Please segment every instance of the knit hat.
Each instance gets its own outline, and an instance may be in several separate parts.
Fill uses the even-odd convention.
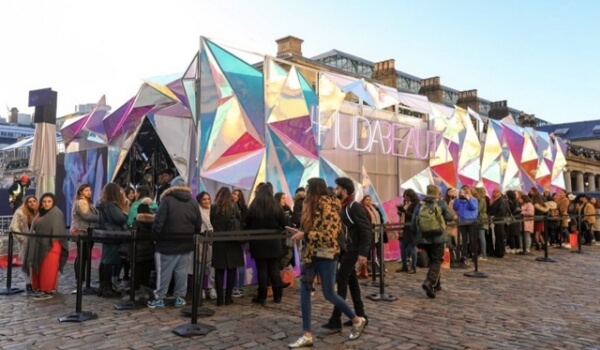
[[[185,186],[187,185],[185,180],[180,176],[176,176],[170,183],[171,188],[172,187]]]
[[[435,197],[439,196],[440,190],[439,192],[439,188],[435,185],[432,184],[427,186],[426,193],[427,196]]]

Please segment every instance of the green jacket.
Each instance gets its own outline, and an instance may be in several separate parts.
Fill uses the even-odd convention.
[[[418,214],[421,206],[421,202],[415,209],[411,223],[414,228],[415,236],[417,243],[417,245],[436,244],[446,243],[448,237],[447,230],[441,235],[433,237],[424,238],[421,233],[417,223]],[[422,202],[431,201],[437,200],[438,206],[439,206],[442,212],[442,216],[445,222],[449,222],[453,220],[453,215],[448,206],[446,202],[442,200],[438,200],[434,197],[428,197],[430,196],[424,198]]]
[[[488,230],[489,230],[489,218],[487,212],[487,206],[485,200],[485,198],[481,199],[481,197],[478,202],[479,216],[479,229]]]
[[[127,224],[127,229],[131,229],[138,213],[138,208],[144,198],[140,198],[131,205],[128,215]],[[150,205],[149,207],[152,212],[156,212],[158,209],[158,205],[153,201]]]

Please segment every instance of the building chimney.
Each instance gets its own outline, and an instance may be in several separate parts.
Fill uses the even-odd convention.
[[[477,89],[463,91],[459,92],[458,100],[456,104],[461,107],[465,109],[469,108],[478,113],[480,112],[479,105],[479,100],[477,94]]]
[[[398,76],[397,72],[395,68],[395,59],[389,59],[379,62],[375,63],[373,70],[372,79],[376,80],[387,86],[392,87],[395,89],[397,88],[397,80]]]
[[[497,101],[490,104],[490,110],[488,114],[488,117],[492,119],[499,120],[500,120],[504,118],[510,114],[508,107],[506,99],[501,101]]]
[[[17,124],[18,122],[18,112],[19,112],[17,108],[14,107],[10,109],[10,114],[8,122],[11,124]]]
[[[438,103],[443,103],[443,90],[441,84],[441,80],[439,76],[428,78],[421,80],[421,86],[419,90],[419,94],[422,95],[427,96],[430,101]]]
[[[292,55],[295,56],[302,56],[302,52],[301,47],[304,40],[293,36],[288,36],[283,38],[276,40],[278,47],[277,53],[277,57],[283,57]]]

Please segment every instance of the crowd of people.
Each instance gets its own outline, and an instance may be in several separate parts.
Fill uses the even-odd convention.
[[[305,187],[297,188],[291,207],[284,192],[275,193],[271,183],[260,183],[255,190],[253,200],[247,205],[242,190],[220,187],[213,200],[209,192],[200,192],[196,197],[183,179],[169,169],[160,173],[160,186],[153,189],[146,185],[126,189],[115,183],[109,183],[103,189],[98,203],[93,203],[92,187],[88,184],[79,185],[73,204],[70,232],[73,239],[88,233],[89,228],[113,232],[135,229],[139,239],[136,252],[134,284],[127,285],[132,255],[127,245],[118,241],[102,240],[102,255],[98,270],[99,284],[98,296],[105,298],[122,297],[123,286],[137,290],[148,288],[154,292],[146,306],[153,309],[164,308],[169,294],[175,307],[185,306],[192,269],[193,235],[210,230],[216,238],[222,232],[246,230],[279,230],[281,238],[243,242],[233,240],[212,242],[206,255],[206,275],[202,276],[203,298],[215,300],[216,306],[228,306],[245,293],[247,252],[255,260],[258,289],[251,303],[265,306],[271,289],[273,302],[280,303],[287,284],[281,279],[281,272],[299,260],[301,265],[300,305],[303,335],[290,348],[312,346],[311,301],[315,283],[319,278],[324,299],[332,304],[332,315],[322,327],[334,332],[341,332],[343,326],[351,327],[349,339],[359,339],[368,321],[358,280],[362,268],[366,268],[368,259],[375,259],[374,248],[380,239],[387,243],[388,234],[373,227],[388,224],[382,212],[367,194],[359,203],[354,198],[356,190],[351,179],[343,177],[336,179],[334,187],[328,187],[323,179],[311,178]],[[529,192],[493,190],[489,198],[484,189],[464,186],[459,190],[448,188],[443,197],[438,186],[428,185],[425,196],[421,197],[412,189],[405,190],[398,212],[404,225],[401,235],[401,267],[397,272],[416,273],[418,249],[427,255],[429,268],[422,286],[427,296],[433,299],[441,289],[441,268],[445,250],[449,251],[453,262],[467,264],[469,258],[476,256],[485,261],[489,255],[500,258],[507,254],[527,254],[547,243],[557,247],[569,247],[569,234],[581,228],[584,244],[598,244],[600,240],[600,204],[594,197],[567,195],[563,190],[551,195],[533,188]],[[16,235],[29,295],[38,300],[51,298],[58,285],[58,274],[63,271],[68,255],[65,219],[52,193],[45,193],[38,199],[33,196],[23,197],[10,225],[10,231],[31,233],[32,235]],[[74,263],[76,276],[88,266],[94,241],[84,240],[84,251]],[[293,256],[294,246],[300,247],[298,257]],[[353,307],[345,301],[349,290]],[[349,319],[342,324],[342,314]]]

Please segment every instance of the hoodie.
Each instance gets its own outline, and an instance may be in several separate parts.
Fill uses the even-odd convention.
[[[200,232],[202,223],[199,206],[197,202],[192,196],[190,188],[185,186],[177,186],[169,188],[162,194],[160,204],[153,223],[152,232],[157,241],[155,247],[157,252],[166,255],[185,254],[193,251],[193,235]]]

